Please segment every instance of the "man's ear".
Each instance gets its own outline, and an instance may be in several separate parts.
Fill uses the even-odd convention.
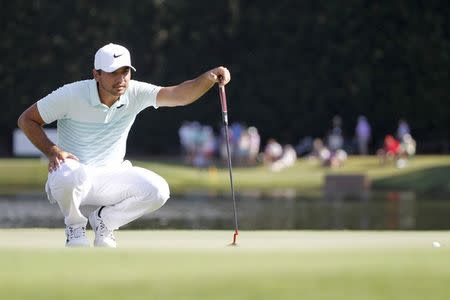
[[[98,82],[99,80],[99,78],[101,74],[101,70],[96,70],[95,67],[92,71],[94,79]]]

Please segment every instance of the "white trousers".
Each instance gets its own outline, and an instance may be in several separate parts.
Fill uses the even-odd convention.
[[[129,161],[124,161],[121,165],[112,167],[92,167],[82,164],[75,160],[68,159],[55,171],[49,173],[46,185],[46,191],[50,202],[57,202],[64,216],[66,226],[78,227],[87,225],[87,219],[80,211],[80,205],[87,205],[104,206],[101,212],[101,216],[109,230],[114,230],[140,217],[145,214],[156,210],[163,206],[170,196],[169,186],[162,177],[151,171],[138,167],[133,167]]]

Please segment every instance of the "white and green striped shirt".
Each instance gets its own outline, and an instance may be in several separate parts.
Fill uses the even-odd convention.
[[[156,107],[156,97],[161,87],[138,81],[130,80],[128,88],[124,95],[110,107],[101,103],[99,98],[96,81],[92,79],[72,83],[59,88],[37,102],[37,106],[42,119],[48,124],[57,120],[58,147],[77,156],[82,164],[94,166],[109,166],[122,164],[126,150],[126,142],[128,134],[137,114],[144,109],[151,106]]]

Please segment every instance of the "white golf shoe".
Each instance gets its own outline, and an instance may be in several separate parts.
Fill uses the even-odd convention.
[[[100,215],[101,209],[102,208],[98,208],[98,209],[91,213],[89,217],[89,222],[91,226],[95,233],[94,246],[99,247],[103,247],[116,248],[117,246],[116,240],[113,234],[113,231],[108,229]]]
[[[74,228],[76,227],[67,226],[65,231],[66,233],[66,247],[89,247],[90,245],[89,241],[86,235],[86,227],[80,227]]]

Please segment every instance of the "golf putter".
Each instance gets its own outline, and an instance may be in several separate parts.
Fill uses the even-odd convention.
[[[228,165],[230,182],[233,204],[233,209],[235,225],[235,232],[233,236],[233,240],[230,245],[237,246],[236,241],[238,233],[239,235],[238,228],[238,224],[237,211],[235,195],[233,182],[232,169],[229,140],[228,124],[227,107],[227,103],[225,90],[225,86],[221,82],[223,77],[219,76],[219,94],[221,103],[222,113],[223,124],[225,131],[226,145],[227,151]]]

